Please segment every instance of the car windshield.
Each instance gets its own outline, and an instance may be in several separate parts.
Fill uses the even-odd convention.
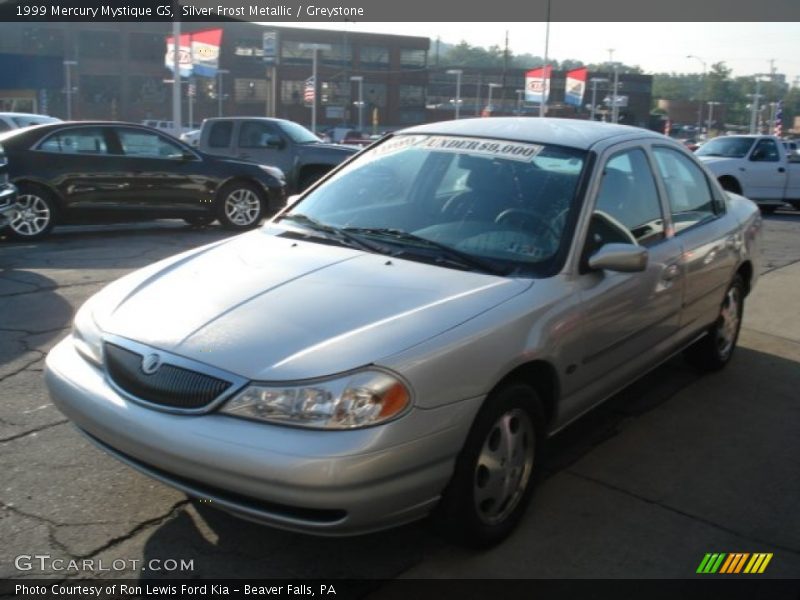
[[[310,131],[301,125],[291,121],[281,121],[280,126],[291,139],[295,143],[301,144],[312,143],[319,143],[320,139]]]
[[[714,156],[734,158],[742,158],[746,156],[755,141],[753,138],[739,137],[719,137],[711,140],[702,145],[695,153],[699,156]]]
[[[398,135],[362,154],[322,185],[308,194],[283,217],[295,225],[332,229],[358,238],[370,246],[414,260],[431,260],[445,266],[506,274],[517,273],[543,275],[549,271],[565,237],[566,225],[586,159],[585,151],[556,146],[499,140],[435,135]]]

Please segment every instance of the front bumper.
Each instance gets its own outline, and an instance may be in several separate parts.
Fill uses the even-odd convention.
[[[16,203],[17,191],[16,187],[11,184],[0,186],[0,227],[1,227],[7,224],[11,218],[12,213],[16,210]]]
[[[322,535],[353,535],[391,527],[423,517],[435,506],[452,473],[454,462],[482,399],[478,398],[433,410],[415,409],[402,418],[382,426],[350,431],[317,431],[260,423],[214,413],[197,416],[168,414],[130,402],[111,389],[102,371],[79,356],[69,336],[54,348],[47,357],[45,379],[55,405],[97,444],[129,465],[192,496],[211,500],[211,504],[249,519],[286,529]]]

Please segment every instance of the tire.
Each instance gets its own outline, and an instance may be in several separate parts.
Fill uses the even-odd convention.
[[[20,240],[38,240],[49,234],[56,223],[57,207],[52,194],[45,188],[36,184],[23,183],[18,186],[18,193],[16,205],[17,211],[11,218],[7,226],[11,237]]]
[[[699,370],[708,372],[721,370],[730,361],[736,346],[741,325],[744,303],[744,283],[742,277],[737,274],[734,278],[726,293],[717,319],[704,336],[689,347],[684,352],[684,356],[688,363]]]
[[[193,227],[204,227],[210,225],[218,218],[214,215],[194,215],[192,216],[186,217],[185,216],[183,220],[189,225]]]
[[[534,388],[523,382],[511,382],[500,387],[490,395],[476,417],[462,450],[458,457],[453,475],[433,516],[435,524],[447,537],[456,542],[473,548],[486,548],[501,542],[513,531],[523,515],[533,490],[544,439],[544,420],[541,402]],[[512,447],[511,456],[502,449]]]
[[[224,228],[236,231],[243,231],[257,227],[263,219],[266,213],[265,202],[260,191],[254,185],[244,182],[232,182],[226,185],[219,191],[217,217]]]

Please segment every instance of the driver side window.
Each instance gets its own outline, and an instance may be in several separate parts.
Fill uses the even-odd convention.
[[[606,243],[626,243],[650,246],[664,239],[665,235],[663,216],[654,177],[645,153],[641,148],[634,148],[614,155],[605,166],[590,225],[588,242],[590,255]]]

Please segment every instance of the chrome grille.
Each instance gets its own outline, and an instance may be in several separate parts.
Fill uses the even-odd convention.
[[[204,408],[231,388],[232,382],[170,364],[168,359],[152,374],[148,375],[142,369],[143,355],[106,341],[104,345],[106,370],[111,381],[124,392],[144,401],[169,408],[189,410]]]

